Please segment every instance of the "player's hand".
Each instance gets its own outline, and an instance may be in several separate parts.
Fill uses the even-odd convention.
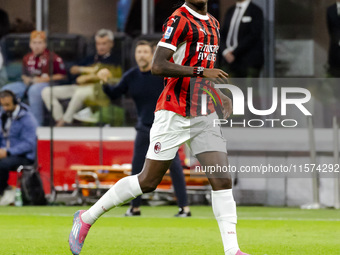
[[[226,120],[231,114],[233,109],[232,108],[232,101],[229,97],[224,95],[224,96],[221,97],[221,99],[223,106],[223,116]]]
[[[227,84],[229,83],[228,80],[229,75],[227,73],[220,69],[211,69],[205,68],[203,72],[203,77],[208,79],[217,84]]]
[[[110,71],[107,68],[103,68],[105,69],[101,69],[97,74],[97,77],[104,82],[107,83],[108,79],[113,77],[112,76],[112,75]]]

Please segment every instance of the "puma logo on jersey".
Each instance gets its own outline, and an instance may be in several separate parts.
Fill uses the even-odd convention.
[[[174,24],[176,22],[178,18],[171,18],[171,21],[172,19]]]
[[[201,31],[206,35],[207,35],[206,31],[204,29],[200,28],[200,32]]]

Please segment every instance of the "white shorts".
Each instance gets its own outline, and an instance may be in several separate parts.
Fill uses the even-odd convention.
[[[223,136],[221,131],[221,127],[217,125],[214,128],[214,124],[213,120],[219,118],[215,112],[207,116],[191,117],[184,117],[174,112],[165,110],[160,110],[155,113],[154,122],[150,131],[150,143],[146,158],[156,160],[170,160],[174,158],[180,146],[186,142],[194,155],[210,151],[219,151],[227,153],[227,148],[226,141]]]

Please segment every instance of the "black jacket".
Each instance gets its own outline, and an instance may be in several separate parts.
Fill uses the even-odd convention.
[[[251,2],[250,3],[245,12],[243,17],[250,17],[250,22],[243,22],[241,19],[238,36],[238,44],[237,48],[233,52],[235,57],[235,61],[231,65],[231,69],[232,67],[241,68],[247,68],[251,67],[260,69],[263,65],[264,61],[263,44],[263,22],[264,24],[263,13],[261,8]],[[233,15],[237,5],[233,5],[226,13],[224,23],[222,27],[221,34],[221,54],[226,47],[226,40]]]
[[[334,4],[327,8],[327,21],[328,29],[330,37],[329,56],[328,59],[329,65],[332,67],[340,67],[340,17],[337,12],[337,6],[338,5]]]

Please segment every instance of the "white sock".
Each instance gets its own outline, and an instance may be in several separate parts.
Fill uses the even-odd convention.
[[[140,187],[137,175],[132,176],[125,177],[120,180],[105,193],[90,209],[83,213],[81,217],[84,222],[92,225],[101,215],[113,208],[124,204],[130,201],[143,193]]]
[[[232,189],[225,189],[227,190],[212,191],[212,206],[215,217],[218,223],[222,238],[223,245],[224,247],[225,255],[235,255],[239,248],[237,240],[236,227],[237,220],[236,209],[236,204],[233,197]]]

